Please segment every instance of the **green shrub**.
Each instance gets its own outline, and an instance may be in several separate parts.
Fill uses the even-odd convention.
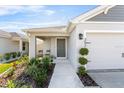
[[[42,60],[43,65],[44,69],[50,70],[49,69],[50,64],[51,66],[51,61],[50,57],[46,56],[47,57],[43,57]]]
[[[11,58],[11,54],[10,53],[6,53],[4,56],[5,59],[8,60]]]
[[[35,79],[38,87],[42,87],[44,83],[47,79],[47,70],[43,68],[39,69],[39,72],[37,74],[37,76],[35,76]]]
[[[16,85],[13,80],[8,80],[7,84],[7,88],[16,88]]]
[[[4,56],[0,55],[0,61],[3,61],[3,57]]]
[[[29,63],[29,65],[33,65],[33,64],[37,65],[40,64],[41,60],[40,60],[37,58],[32,58]]]
[[[80,52],[81,55],[88,55],[89,51],[87,48],[81,48],[79,52]]]
[[[25,55],[25,56],[22,57],[18,60],[21,62],[29,63],[29,57]]]
[[[50,57],[52,63],[54,58],[56,58],[52,55]]]
[[[79,58],[79,62],[82,66],[83,65],[87,64],[88,60],[86,58],[82,57]]]
[[[37,74],[39,71],[39,70],[35,64],[32,64],[31,66],[30,64],[26,70],[26,74],[32,76],[37,76]]]
[[[5,78],[10,76],[13,75],[14,69],[13,67],[11,68],[5,73],[3,77]]]
[[[79,76],[80,74],[81,76],[86,74],[86,70],[84,66],[80,66],[78,69]]]
[[[20,57],[21,56],[21,52],[17,52],[17,57]]]
[[[41,87],[46,80],[47,78],[47,70],[42,67],[40,68],[38,68],[36,64],[32,64],[34,65],[29,65],[26,71],[26,74],[30,75],[36,82],[39,87]]]
[[[17,57],[17,53],[16,52],[12,52],[11,54],[12,58],[16,58]]]

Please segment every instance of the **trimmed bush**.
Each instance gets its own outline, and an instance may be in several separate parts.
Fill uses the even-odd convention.
[[[12,58],[16,58],[17,57],[17,53],[16,52],[12,52],[11,54]]]
[[[21,52],[17,52],[17,57],[20,57],[21,56]]]
[[[87,48],[81,48],[79,52],[80,52],[81,55],[88,55],[89,51]]]
[[[88,60],[86,58],[82,57],[79,58],[79,62],[82,66],[83,65],[87,64]]]
[[[4,56],[5,59],[8,60],[11,58],[11,54],[10,53],[6,53]]]
[[[81,66],[78,68],[78,72],[80,76],[81,76],[86,74],[86,70],[84,66]]]

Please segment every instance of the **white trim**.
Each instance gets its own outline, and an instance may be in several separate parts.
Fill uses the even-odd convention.
[[[55,50],[56,58],[59,59],[67,59],[67,38],[65,37],[56,37],[55,42]],[[65,57],[57,57],[57,39],[65,39],[65,48],[66,46],[65,53],[66,51]]]
[[[35,32],[44,33],[48,32],[53,33],[57,33],[55,32],[60,33],[58,32],[62,33],[60,32],[65,32],[67,27],[65,26],[54,26],[52,27],[48,27],[34,28],[25,29],[21,30],[24,32],[31,33],[37,33]]]
[[[68,30],[70,34],[76,26],[78,24],[115,24],[119,25],[117,24],[124,25],[124,22],[105,22],[101,21],[103,22],[93,21],[88,21],[86,22],[80,22],[76,24],[72,23],[74,24],[69,25],[70,27],[69,26]]]
[[[105,9],[104,14],[107,14],[109,10],[110,9],[116,5],[112,5],[114,6],[110,6]]]
[[[99,21],[101,22],[95,21],[89,21],[85,22],[80,22],[77,24],[81,24],[85,23],[83,24],[95,23],[104,24],[102,23],[109,24],[124,24],[124,22],[109,22]]]
[[[101,5],[103,6],[99,6],[94,9],[90,10],[90,11],[83,14],[75,18],[70,22],[75,23],[77,23],[81,21],[83,21],[83,22],[99,14],[104,12],[107,13],[109,9],[110,9],[116,5]]]
[[[124,33],[124,31],[118,31],[114,30],[116,31],[110,30],[86,30],[83,32],[88,33]]]
[[[117,5],[103,5],[101,6],[94,8],[96,9],[90,10],[90,11],[80,15],[71,20],[67,28],[67,32],[70,32],[68,33],[72,32],[75,27],[78,23],[87,22],[85,21],[93,17],[98,15],[99,14],[104,12],[106,15],[109,10],[110,9],[115,6]]]

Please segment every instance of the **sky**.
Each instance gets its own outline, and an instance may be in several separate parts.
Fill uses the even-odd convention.
[[[0,29],[11,32],[22,32],[21,29],[34,28],[46,27],[53,26],[67,25],[69,21],[70,20],[81,14],[82,14],[96,7],[95,5],[59,5],[41,6],[37,6],[39,5],[34,6],[28,5],[30,6],[14,6],[10,5],[12,6],[0,6]]]

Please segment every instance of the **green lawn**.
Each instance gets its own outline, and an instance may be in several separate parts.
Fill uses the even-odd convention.
[[[21,62],[17,61],[13,61],[15,62],[7,63],[0,64],[0,75],[2,73],[8,69],[13,66],[13,63],[19,64]]]

